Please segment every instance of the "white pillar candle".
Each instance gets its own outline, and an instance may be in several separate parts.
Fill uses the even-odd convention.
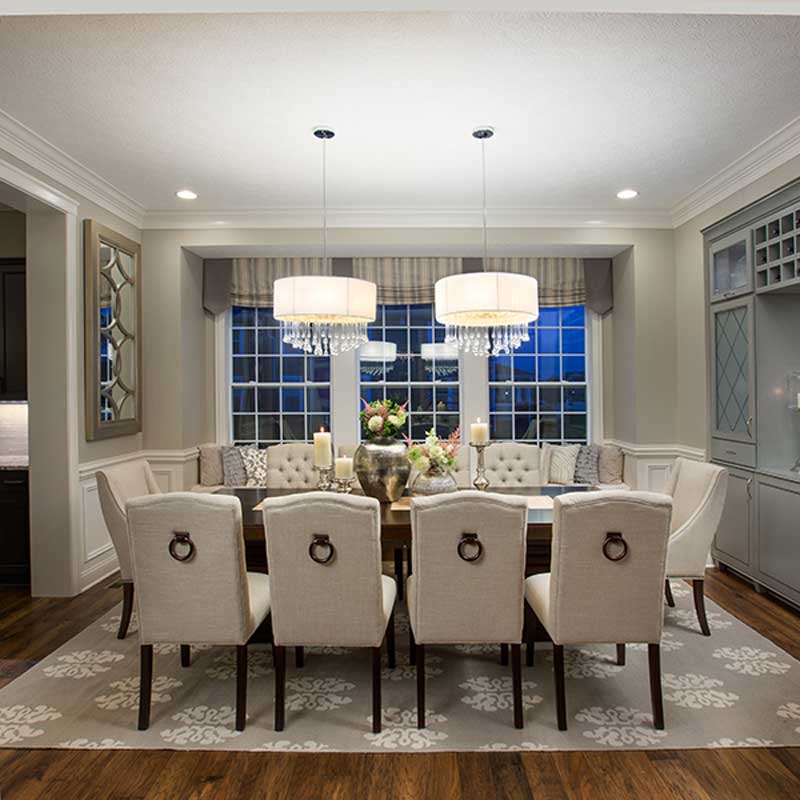
[[[349,457],[338,457],[335,461],[335,477],[345,479],[352,478],[354,474],[353,465],[353,458]]]
[[[318,432],[315,432],[313,436],[314,444],[314,463],[316,467],[325,468],[329,468],[332,463],[332,448],[331,433],[322,429]]]
[[[489,442],[489,427],[487,422],[481,422],[479,417],[476,422],[471,424],[470,429],[470,441],[477,444]]]

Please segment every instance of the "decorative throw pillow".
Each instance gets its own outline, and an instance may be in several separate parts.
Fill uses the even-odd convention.
[[[598,462],[599,484],[617,484],[622,483],[623,479],[624,453],[620,448],[614,445],[601,445]]]
[[[541,444],[540,461],[540,476],[542,484],[546,484],[550,482],[549,475],[550,455],[553,447],[554,446],[546,442]]]
[[[599,483],[598,465],[599,459],[599,447],[595,445],[580,446],[576,462],[574,479],[576,483],[584,483],[593,486]]]
[[[550,449],[549,482],[565,485],[573,484],[574,480],[576,463],[580,445],[567,445],[565,446],[554,446]]]
[[[244,448],[233,446],[225,446],[222,453],[224,477],[224,484],[227,486],[245,486],[247,477],[241,453]]]
[[[200,479],[200,483],[205,486],[216,486],[224,484],[224,470],[222,454],[222,447],[215,445],[201,445],[199,449]]]
[[[267,484],[267,453],[266,449],[249,448],[242,448],[241,454],[246,474],[246,487],[265,487]]]

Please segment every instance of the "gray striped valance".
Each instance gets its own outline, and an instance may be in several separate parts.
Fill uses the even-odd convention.
[[[381,304],[428,303],[434,302],[434,286],[439,279],[462,271],[462,259],[453,257],[383,257],[361,258],[353,258],[353,277],[371,281],[377,285],[377,301]]]

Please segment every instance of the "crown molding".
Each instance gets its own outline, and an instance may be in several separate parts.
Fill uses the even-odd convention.
[[[760,143],[699,186],[675,205],[670,212],[673,227],[677,228],[702,213],[800,154],[800,115]]]
[[[490,228],[578,228],[593,229],[672,228],[670,213],[658,211],[622,211],[617,210],[532,208],[506,209],[499,208],[489,211],[488,221]],[[255,209],[204,211],[150,211],[145,214],[143,224],[144,229],[288,229],[315,229],[322,226],[322,209],[276,209]],[[400,208],[366,209],[351,208],[328,210],[328,228],[480,228],[482,224],[481,210],[475,209],[414,209]]]
[[[145,213],[145,207],[125,194],[103,178],[14,118],[0,108],[0,148],[73,192],[81,195],[140,229]]]

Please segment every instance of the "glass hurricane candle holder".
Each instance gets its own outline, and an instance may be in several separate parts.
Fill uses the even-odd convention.
[[[478,491],[486,491],[489,487],[490,483],[485,474],[485,450],[492,443],[488,441],[486,442],[470,442],[470,447],[476,448],[478,457],[476,472],[476,477],[472,483]]]
[[[317,488],[321,491],[327,491],[331,490],[333,477],[334,468],[332,466],[326,467],[321,467],[315,466],[314,468],[319,474]]]

